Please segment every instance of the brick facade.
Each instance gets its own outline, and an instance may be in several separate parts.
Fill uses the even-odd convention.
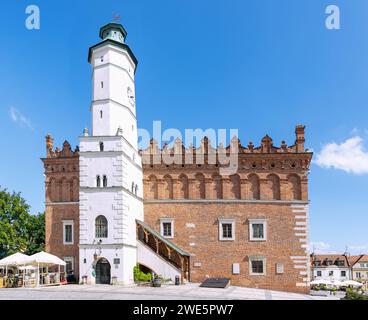
[[[190,261],[190,281],[201,282],[207,277],[230,277],[232,284],[236,285],[299,292],[309,292],[309,257],[307,249],[308,237],[308,174],[312,153],[304,149],[304,126],[298,125],[295,130],[296,138],[295,144],[289,146],[283,141],[280,147],[275,147],[271,138],[266,136],[262,139],[260,147],[256,147],[250,142],[247,147],[243,147],[238,139],[232,140],[230,146],[235,145],[238,169],[235,174],[227,175],[221,174],[221,169],[224,165],[219,159],[219,149],[213,149],[207,138],[203,139],[200,147],[187,149],[177,139],[172,150],[166,146],[161,150],[153,140],[148,149],[141,151],[144,176],[144,210],[145,222],[157,231],[161,233],[160,218],[172,219],[174,228],[174,238],[169,240],[191,254]],[[72,152],[69,144],[65,142],[62,150],[52,151],[52,139],[48,136],[46,141],[47,147],[47,157],[44,161],[46,178],[46,250],[62,258],[66,256],[75,256],[75,270],[78,274],[78,244],[79,240],[78,203],[79,180],[78,151]],[[260,219],[266,222],[266,239],[262,241],[252,241],[249,232],[252,219]],[[74,245],[64,246],[62,240],[62,220],[74,220]],[[234,224],[234,240],[220,240],[219,223],[224,219]],[[250,275],[250,258],[264,259],[264,275]],[[186,154],[191,154],[194,163],[181,161],[168,164],[162,159],[166,154],[184,160]],[[232,274],[233,264],[239,264],[240,269],[239,274]],[[229,156],[233,149],[229,147],[222,149]],[[215,161],[211,162],[208,158],[215,153]]]
[[[73,258],[74,268],[74,273],[78,278],[79,274],[79,174],[79,161],[78,148],[73,152],[69,143],[65,140],[62,150],[57,149],[53,152],[53,141],[49,134],[46,138],[46,151],[47,157],[42,159],[45,171],[45,243],[46,251],[63,259],[67,257]],[[64,244],[63,237],[63,221],[73,221],[74,228],[73,237],[73,244]]]
[[[255,147],[250,142],[247,147],[243,147],[238,140],[232,141],[238,145],[238,171],[230,176],[220,175],[221,164],[217,161],[211,164],[207,160],[211,147],[207,138],[203,139],[200,148],[191,150],[185,149],[178,140],[172,149],[160,150],[153,140],[148,149],[142,151],[144,174],[145,222],[160,232],[160,219],[172,219],[174,230],[173,242],[191,254],[190,269],[191,281],[200,282],[207,277],[229,277],[234,285],[300,292],[309,292],[309,259],[307,250],[308,234],[308,172],[312,154],[304,149],[304,126],[296,126],[296,144],[289,146],[283,141],[281,147],[275,147],[271,138],[267,135],[262,139],[260,147]],[[199,158],[204,159],[204,163],[180,163],[167,164],[162,159],[164,154],[175,154],[177,150],[183,150],[182,155],[192,151],[194,159]],[[266,241],[250,241],[249,224],[252,219],[260,219],[266,221]],[[223,241],[220,238],[219,222],[224,219],[235,224],[235,240]],[[265,275],[250,275],[249,261],[252,257],[265,258]],[[233,264],[240,264],[240,274],[232,274]],[[277,273],[276,264],[283,265],[283,273]],[[232,151],[227,147],[227,155]]]

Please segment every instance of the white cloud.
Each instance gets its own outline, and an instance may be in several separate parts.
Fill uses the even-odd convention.
[[[34,129],[30,120],[27,118],[20,112],[15,108],[14,107],[10,107],[9,114],[10,112],[10,116],[13,122],[17,123],[23,126],[25,126],[33,131]]]
[[[346,172],[355,174],[360,175],[364,174],[368,174],[368,151],[364,150],[363,139],[359,136],[354,136],[339,144],[333,142],[325,145],[317,155],[315,163],[321,167],[326,168],[333,168],[345,171]]]

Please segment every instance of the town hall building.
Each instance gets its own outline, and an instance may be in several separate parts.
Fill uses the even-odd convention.
[[[229,146],[213,148],[208,138],[204,136],[199,147],[187,147],[177,138],[172,148],[158,145],[153,139],[146,150],[138,150],[138,142],[134,79],[138,61],[125,41],[127,33],[121,24],[110,23],[99,30],[102,41],[89,49],[88,60],[92,67],[92,80],[93,86],[91,107],[92,123],[91,131],[85,128],[79,139],[79,145],[73,149],[66,140],[61,148],[54,148],[52,135],[46,135],[46,157],[42,159],[45,170],[45,182],[46,250],[66,261],[68,270],[73,270],[80,283],[133,284],[133,269],[135,264],[173,281],[177,275],[183,281],[201,282],[211,277],[227,277],[235,285],[298,292],[308,292],[310,275],[308,245],[308,175],[312,153],[305,148],[305,126],[297,125],[295,129],[295,142],[289,146],[283,140],[278,148],[267,134],[256,147],[251,141],[244,147],[238,139],[232,139]],[[220,157],[222,153],[236,155],[238,166],[237,173],[223,174]],[[166,154],[179,155],[184,161],[168,164],[162,159]],[[188,153],[193,161],[186,161]]]

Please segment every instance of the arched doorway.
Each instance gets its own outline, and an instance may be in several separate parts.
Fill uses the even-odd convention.
[[[102,258],[98,260],[96,264],[96,284],[110,284],[111,272],[111,268],[110,264],[107,259],[103,258]]]

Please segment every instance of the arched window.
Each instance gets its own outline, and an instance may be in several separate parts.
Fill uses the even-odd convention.
[[[104,111],[100,110],[100,117],[102,120],[103,116],[103,112]]]
[[[104,144],[105,143],[101,142],[100,141],[99,146],[101,152],[104,151]]]
[[[134,192],[136,196],[137,195],[138,189],[138,185],[135,185],[134,189],[135,188]]]
[[[97,175],[96,180],[96,185],[97,187],[101,187],[101,180],[99,175]]]
[[[103,177],[103,187],[107,187],[107,178],[105,174]]]
[[[131,187],[131,192],[134,193],[134,189],[135,185],[133,180]]]
[[[108,224],[107,219],[103,216],[101,215],[97,217],[95,221],[95,237],[98,238],[107,238],[108,236]]]

